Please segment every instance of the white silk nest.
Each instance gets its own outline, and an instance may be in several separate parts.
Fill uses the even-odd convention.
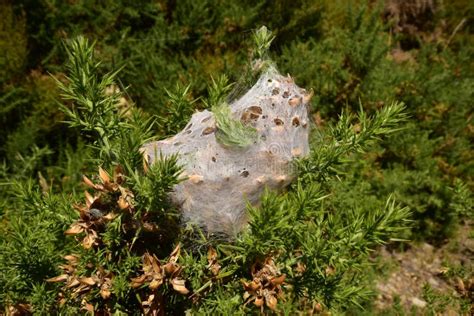
[[[307,155],[309,151],[308,136],[309,130],[307,105],[312,95],[296,85],[291,77],[281,75],[272,67],[260,76],[256,84],[241,97],[230,104],[232,116],[248,126],[255,127],[258,136],[255,141],[244,148],[224,146],[216,140],[216,123],[213,113],[207,110],[193,114],[188,124],[181,132],[170,138],[146,144],[142,149],[147,160],[151,164],[160,158],[160,152],[164,157],[178,153],[178,161],[183,166],[186,179],[175,186],[169,197],[182,212],[182,218],[185,223],[190,222],[201,227],[210,233],[232,236],[239,232],[247,224],[246,203],[257,205],[261,195],[265,188],[280,190],[286,187],[294,178],[291,160]]]

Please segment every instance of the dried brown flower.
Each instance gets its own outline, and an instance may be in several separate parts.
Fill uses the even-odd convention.
[[[75,209],[79,212],[80,218],[70,226],[70,228],[64,233],[67,235],[76,235],[85,232],[85,236],[82,240],[82,244],[84,248],[88,249],[98,245],[100,240],[98,232],[103,227],[105,223],[112,220],[117,216],[118,212],[133,212],[133,202],[134,196],[132,192],[122,186],[125,180],[121,166],[118,166],[114,169],[113,178],[103,169],[99,166],[99,175],[100,183],[96,184],[84,175],[83,180],[86,186],[96,191],[93,196],[85,190],[85,205],[76,205]]]
[[[65,273],[60,275],[46,280],[48,282],[65,282],[63,289],[72,293],[71,297],[75,297],[79,296],[83,298],[83,307],[88,311],[92,305],[85,301],[85,295],[89,294],[95,287],[100,288],[100,294],[103,299],[106,300],[111,296],[111,291],[113,275],[112,273],[107,271],[102,267],[98,267],[95,272],[90,276],[81,276],[77,274],[77,267],[79,259],[78,255],[71,254],[64,257],[67,260],[67,264],[61,265],[59,266]],[[65,298],[61,296],[59,302],[64,305],[65,302]]]
[[[173,288],[177,292],[185,295],[189,293],[189,291],[185,286],[185,280],[181,279],[180,276],[182,268],[177,262],[180,254],[180,246],[178,245],[172,252],[168,261],[166,264],[162,265],[156,256],[146,253],[143,257],[143,274],[137,277],[131,279],[131,287],[136,288],[140,287],[147,283],[149,288],[153,291],[157,290],[163,283],[168,282]]]
[[[145,298],[141,303],[143,312],[146,315],[164,315],[164,306],[162,294],[157,291],[161,286],[162,284],[167,283],[177,292],[184,295],[188,294],[189,292],[185,285],[185,280],[180,278],[182,267],[177,263],[180,253],[180,247],[178,244],[170,255],[167,264],[162,264],[156,256],[148,253],[145,253],[142,259],[143,261],[143,274],[137,277],[131,279],[131,288],[139,288],[147,284],[150,291],[144,294]]]
[[[272,310],[276,310],[278,299],[283,297],[281,285],[285,282],[286,275],[280,273],[278,269],[275,265],[272,258],[268,257],[262,262],[256,262],[251,269],[252,281],[242,281],[245,291],[244,298],[247,304],[253,301],[255,305],[261,308],[262,312],[265,305]]]
[[[217,252],[213,247],[209,247],[207,256],[208,262],[208,267],[210,270],[213,276],[217,276],[219,273],[221,266],[218,262],[217,259]]]
[[[7,315],[14,316],[21,316],[32,315],[31,306],[30,304],[19,303],[19,304],[12,305],[8,306],[8,310]]]

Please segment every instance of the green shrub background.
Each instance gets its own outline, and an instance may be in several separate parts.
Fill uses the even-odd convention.
[[[415,33],[396,31],[396,24],[386,13],[383,1],[222,1],[125,1],[85,1],[23,0],[0,3],[0,178],[0,289],[0,306],[4,307],[23,302],[30,303],[37,314],[56,312],[56,298],[60,285],[43,282],[59,273],[57,268],[64,255],[77,248],[75,241],[63,234],[76,216],[71,204],[82,199],[82,176],[97,173],[97,166],[105,161],[92,146],[94,137],[63,122],[68,119],[60,108],[60,91],[53,77],[65,82],[67,55],[63,43],[80,35],[96,42],[95,56],[101,63],[98,76],[122,68],[115,81],[132,107],[140,110],[140,121],[153,119],[150,134],[162,139],[180,130],[194,111],[204,108],[212,78],[225,74],[233,82],[241,82],[253,49],[252,32],[264,24],[276,35],[269,53],[281,72],[291,74],[299,86],[315,91],[311,106],[313,148],[320,148],[326,130],[338,121],[340,112],[356,113],[361,108],[370,115],[396,101],[404,102],[407,118],[398,128],[361,152],[355,152],[344,158],[350,161],[335,166],[325,181],[308,180],[314,187],[314,204],[336,217],[327,229],[345,227],[336,214],[353,214],[354,218],[384,207],[389,194],[401,206],[411,209],[411,229],[397,237],[441,244],[451,237],[460,221],[473,216],[474,134],[473,115],[474,72],[472,39],[474,7],[470,1],[434,2],[434,10],[424,19],[420,15]],[[339,280],[301,279],[304,285],[320,289],[307,303],[316,297],[326,308],[341,311],[366,303],[371,294],[359,277],[349,273],[338,275]],[[183,307],[198,313],[249,313],[259,309],[241,309],[240,287],[233,282],[221,286],[200,305]],[[296,188],[282,195],[266,197],[261,215],[255,215],[255,223],[266,224],[265,213],[277,214],[296,207],[303,199]],[[296,217],[287,219],[294,227],[275,221],[276,232],[268,231],[245,235],[237,247],[258,243],[268,237],[305,229]],[[116,302],[112,310],[127,312],[134,310],[126,284],[127,269],[138,265],[140,257],[131,257],[127,267],[116,267],[123,270],[123,285],[115,284]],[[316,265],[331,262],[334,251],[343,258],[345,249],[334,246],[325,249],[314,236],[308,236],[308,257],[319,259]],[[205,263],[187,256],[190,280],[194,280]],[[290,242],[283,240],[246,253],[256,257],[269,249],[286,248]],[[280,307],[290,315],[298,304],[304,311],[303,303],[288,300]],[[341,270],[363,266],[357,257],[341,265]],[[171,299],[171,311],[182,312],[178,297]],[[74,314],[79,307],[71,305],[60,311]],[[357,244],[363,252],[376,246]],[[235,267],[236,275],[243,277],[245,269]],[[321,205],[318,198],[326,194],[331,196]],[[249,264],[253,260],[244,258],[242,262]],[[149,192],[142,191],[146,202]],[[462,20],[461,27],[453,33]]]

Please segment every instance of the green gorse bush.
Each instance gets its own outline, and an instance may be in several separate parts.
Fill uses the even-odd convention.
[[[88,2],[22,1],[2,3],[0,31],[11,39],[0,42],[6,58],[1,60],[0,119],[3,129],[0,138],[0,219],[0,305],[6,313],[75,314],[93,311],[106,313],[233,314],[332,312],[358,311],[370,298],[369,254],[378,246],[391,240],[416,239],[442,243],[463,219],[472,217],[473,134],[472,123],[472,29],[467,25],[451,36],[460,14],[452,9],[463,1],[436,11],[433,21],[446,20],[445,26],[433,40],[393,31],[393,23],[383,17],[383,7],[364,2],[351,8],[346,2],[280,1],[243,1],[226,3],[221,1],[139,2],[107,1],[96,4]],[[175,157],[167,158],[149,167],[138,150],[146,141],[168,137],[183,129],[193,111],[220,105],[227,97],[241,93],[228,83],[247,88],[254,82],[255,58],[270,58],[280,69],[293,75],[298,84],[315,91],[310,111],[313,115],[310,156],[296,162],[297,179],[284,193],[265,192],[260,206],[248,206],[249,226],[234,240],[217,239],[194,227],[181,225],[178,211],[165,196],[182,177]],[[268,39],[253,44],[251,33],[264,24],[275,34],[270,51]],[[145,270],[157,263],[163,273],[148,274]],[[79,222],[82,232],[64,236]],[[228,122],[228,136],[237,128]],[[153,282],[160,274],[163,282],[158,286]],[[75,279],[81,284],[67,288]],[[93,184],[84,185],[83,175]],[[90,192],[84,203],[84,190]]]

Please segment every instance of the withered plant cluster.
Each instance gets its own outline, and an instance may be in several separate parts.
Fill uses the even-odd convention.
[[[472,9],[465,0],[441,1],[385,1],[385,6],[373,1],[280,1],[268,6],[268,1],[194,1],[54,1],[3,1],[0,5],[0,39],[0,48],[5,58],[0,58],[0,307],[0,315],[80,315],[245,315],[266,314],[298,315],[359,313],[363,307],[369,310],[375,294],[370,284],[378,270],[373,268],[372,251],[385,242],[416,239],[443,244],[463,219],[472,216],[473,137],[472,110]],[[248,222],[235,237],[217,236],[181,221],[179,206],[169,202],[169,193],[184,177],[176,156],[159,157],[149,166],[139,149],[151,141],[169,138],[184,129],[193,113],[240,97],[254,84],[269,64],[292,76],[299,87],[315,91],[309,106],[310,154],[295,161],[295,181],[281,192],[264,191],[259,203],[247,206]],[[466,281],[454,299],[460,314],[468,314],[473,284]],[[472,268],[458,265],[449,269],[448,275],[466,280],[472,279]],[[219,124],[213,132],[225,137],[242,131],[235,124]],[[442,313],[432,299],[421,313]],[[248,30],[258,30],[263,23],[269,27],[247,41]],[[240,118],[247,124],[257,113],[251,109]]]
[[[267,257],[263,263],[253,263],[251,270],[251,274],[253,278],[250,282],[243,281],[243,285],[245,290],[244,298],[246,303],[253,302],[256,306],[261,308],[261,312],[263,313],[264,305],[272,310],[276,310],[278,298],[283,298],[283,292],[281,287],[286,277],[286,275],[280,273],[278,269],[275,265],[271,257]]]
[[[132,251],[134,244],[139,236],[136,232],[142,230],[152,233],[156,233],[158,229],[155,223],[147,221],[147,211],[136,215],[134,195],[132,191],[124,186],[125,178],[122,167],[116,165],[112,177],[100,166],[98,177],[100,183],[95,183],[86,176],[82,177],[86,187],[94,192],[85,191],[85,203],[74,205],[75,210],[79,213],[79,217],[64,233],[75,237],[84,249],[97,252],[109,250],[106,238],[107,225],[111,225],[113,221],[119,219],[119,228],[123,233],[124,239],[119,241],[119,245]],[[70,254],[63,257],[68,263],[58,266],[65,273],[47,280],[49,282],[63,282],[64,285],[58,298],[61,306],[67,303],[67,299],[77,300],[85,311],[104,313],[112,313],[112,309],[107,302],[112,294],[111,290],[114,279],[114,274],[102,266],[97,266],[90,262],[81,262],[85,267],[79,267],[80,255],[76,254]],[[144,315],[153,315],[162,313],[164,307],[163,294],[157,291],[162,284],[169,284],[176,292],[187,295],[189,291],[185,286],[185,280],[180,278],[182,267],[177,263],[180,253],[180,246],[178,245],[171,254],[166,264],[161,264],[157,257],[146,251],[142,257],[141,275],[129,280],[131,289],[135,289],[140,296],[140,300]],[[88,298],[98,293],[105,303],[99,308],[88,302]],[[116,258],[110,251],[106,257],[108,261],[121,258]],[[127,240],[126,236],[134,236]]]

